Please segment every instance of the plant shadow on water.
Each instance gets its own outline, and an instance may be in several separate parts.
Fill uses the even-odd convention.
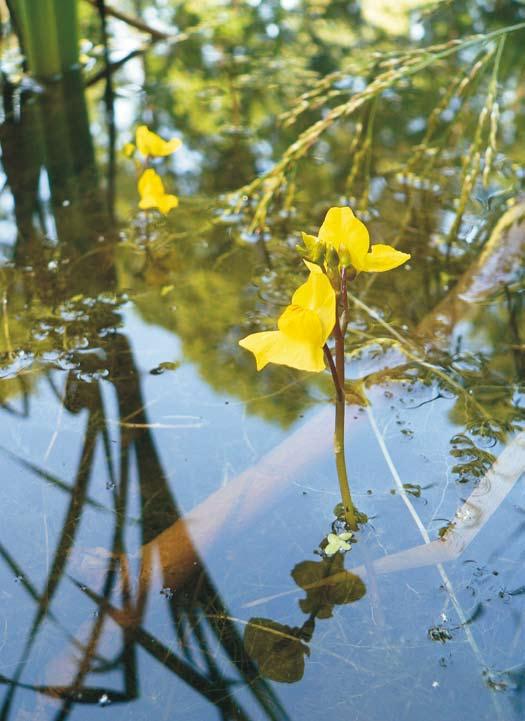
[[[515,96],[523,32],[450,53],[449,39],[521,22],[521,8],[504,5],[489,13],[475,3],[444,3],[415,25],[437,49],[422,59],[378,30],[373,39],[384,56],[341,70],[342,57],[364,29],[359,7],[327,2],[310,11],[290,15],[268,2],[279,37],[269,49],[265,15],[248,3],[226,17],[180,5],[176,26],[186,38],[172,48],[137,44],[135,54],[112,57],[108,32],[85,66],[38,88],[3,77],[2,166],[5,178],[2,207],[0,408],[2,468],[0,547],[0,719],[16,721],[90,716],[249,719],[414,719],[521,719],[523,714],[525,579],[522,574],[524,321],[522,176],[518,143],[525,115]],[[236,346],[240,336],[269,328],[298,284],[297,230],[317,227],[327,208],[344,198],[369,221],[374,237],[412,252],[412,266],[394,279],[358,278],[348,298],[352,312],[347,350],[347,450],[353,497],[370,520],[349,540],[332,518],[339,497],[331,446],[333,417],[329,379],[277,367],[256,376],[252,360]],[[116,152],[146,120],[159,131],[176,129],[184,143],[177,159],[154,165],[182,199],[167,218],[138,213],[134,164]],[[485,153],[490,183],[480,176],[479,113],[493,117],[497,94],[507,126],[496,158]],[[411,84],[413,58],[458,79],[440,96],[430,73]],[[401,83],[361,97],[362,89],[390,69]],[[288,111],[279,134],[267,109],[276,114]],[[158,18],[168,17],[169,6],[159,3]],[[306,30],[312,42],[299,58]],[[398,153],[411,156],[406,174]],[[244,187],[231,203],[223,194]],[[348,114],[348,125],[326,121]],[[316,139],[312,158],[301,160]],[[349,150],[349,132],[359,141]]]

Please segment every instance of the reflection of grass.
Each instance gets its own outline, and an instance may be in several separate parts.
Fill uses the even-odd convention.
[[[69,505],[43,593],[38,593],[24,572],[11,557],[6,549],[0,549],[0,556],[22,580],[22,584],[36,604],[36,612],[19,662],[12,678],[0,678],[8,687],[0,717],[8,721],[17,688],[30,689],[62,700],[62,707],[56,719],[66,719],[77,703],[98,704],[103,696],[110,702],[129,702],[139,696],[135,646],[143,648],[168,670],[218,708],[224,718],[248,721],[250,717],[235,699],[235,682],[224,676],[216,657],[217,650],[210,647],[209,631],[250,690],[255,701],[269,720],[286,719],[286,714],[271,691],[259,677],[256,667],[244,650],[242,642],[205,570],[200,567],[194,569],[199,579],[192,592],[182,587],[175,592],[169,605],[175,637],[187,655],[186,659],[181,658],[142,627],[151,579],[142,580],[133,599],[125,552],[124,532],[133,458],[137,460],[141,502],[141,523],[143,542],[154,541],[155,535],[180,517],[160,463],[145,413],[138,377],[127,341],[123,336],[115,335],[109,345],[110,380],[115,385],[120,418],[119,470],[114,497],[114,532],[106,568],[102,574],[102,589],[99,595],[78,584],[85,594],[97,603],[98,611],[85,643],[67,636],[80,653],[72,681],[66,685],[31,686],[20,681],[46,619],[59,623],[52,610],[53,601],[66,572],[84,510],[90,507],[97,511],[107,510],[88,498],[88,481],[94,476],[95,448],[108,427],[98,382],[83,383],[79,393],[88,415],[84,440],[75,481],[71,489],[59,482],[59,487],[70,492]],[[122,628],[122,649],[114,654],[113,662],[100,657],[97,651],[108,616]],[[87,683],[88,675],[121,668],[125,687],[123,692]],[[43,482],[58,480],[31,464],[25,464],[29,471],[36,472]],[[122,610],[115,608],[110,601],[117,591],[117,584],[120,588]],[[201,654],[188,655],[189,637]],[[136,418],[136,424],[126,424],[125,418]],[[70,412],[78,412],[80,408],[75,406]],[[108,456],[108,474],[111,464]]]
[[[321,80],[317,91],[307,93],[301,96],[296,113],[286,116],[286,121],[294,120],[311,105],[315,108],[324,107],[325,112],[322,118],[302,131],[271,169],[242,188],[238,192],[238,209],[247,201],[256,198],[251,229],[265,228],[268,210],[272,201],[285,194],[287,203],[291,202],[284,189],[295,184],[290,179],[296,165],[334,124],[363,112],[363,117],[358,120],[354,137],[361,139],[351,147],[352,167],[349,177],[349,193],[355,193],[354,186],[359,176],[363,176],[363,188],[359,207],[365,211],[368,206],[368,193],[373,122],[378,99],[385,93],[401,86],[409,80],[429,70],[436,72],[445,62],[463,52],[481,46],[483,55],[477,54],[469,67],[459,73],[461,80],[431,109],[427,119],[425,136],[408,163],[407,171],[414,175],[417,170],[425,182],[431,182],[430,172],[436,164],[439,157],[450,150],[442,138],[433,138],[440,117],[446,108],[443,102],[456,99],[463,106],[465,99],[476,87],[474,80],[494,57],[493,73],[471,143],[463,158],[463,169],[460,181],[460,196],[454,219],[449,231],[449,242],[455,239],[484,158],[484,184],[486,188],[494,158],[497,129],[497,114],[496,91],[501,55],[505,39],[508,35],[525,31],[525,22],[492,31],[415,50],[402,51],[372,65],[366,87],[351,94],[349,99],[332,107],[330,100],[341,93],[336,88],[350,74],[341,71]],[[499,40],[498,51],[494,54],[489,44]],[[448,83],[449,72],[442,74]],[[457,122],[458,112],[449,127]],[[406,218],[410,218],[412,207]]]

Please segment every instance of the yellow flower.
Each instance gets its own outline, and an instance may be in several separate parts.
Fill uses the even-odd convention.
[[[164,140],[154,132],[150,131],[146,125],[139,125],[136,131],[136,145],[140,153],[144,156],[155,156],[162,157],[170,155],[178,149],[182,143],[178,138],[174,138],[168,141]]]
[[[138,180],[138,190],[141,198],[139,203],[139,207],[144,210],[157,208],[161,213],[166,214],[172,209],[178,206],[178,199],[176,195],[166,194],[162,180],[155,170],[151,169],[147,169]]]
[[[251,334],[239,341],[240,345],[253,353],[256,359],[257,370],[262,370],[269,362],[284,365],[301,370],[319,372],[325,368],[323,348],[335,324],[336,301],[335,292],[327,276],[318,270],[311,271],[308,280],[296,290],[292,298],[292,303],[287,307],[278,320],[278,330]]]
[[[382,272],[398,267],[410,259],[411,255],[400,251],[391,246],[380,244],[370,245],[369,233],[365,225],[355,216],[349,207],[332,207],[328,211],[317,238],[303,233],[305,244],[314,241],[319,241],[336,250],[342,264],[347,265],[352,265],[357,272]]]
[[[122,151],[126,157],[130,158],[134,155],[136,148],[136,147],[133,143],[129,142],[123,146]]]

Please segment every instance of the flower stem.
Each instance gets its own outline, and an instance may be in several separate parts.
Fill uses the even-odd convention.
[[[331,352],[326,343],[323,347],[324,354],[330,370],[336,391],[337,401],[344,401],[344,387],[340,383],[339,376],[336,367],[334,363],[333,357]]]
[[[333,335],[335,342],[335,365],[331,352],[325,344],[324,349],[325,355],[332,374],[337,395],[336,402],[335,430],[334,435],[334,449],[337,472],[344,511],[344,519],[350,529],[357,530],[357,513],[352,500],[348,478],[345,455],[345,362],[344,339],[348,316],[347,281],[346,269],[342,269],[341,277],[340,307],[337,312]]]
[[[341,328],[339,316],[336,320],[333,332],[335,343],[335,364],[339,386],[344,390],[345,376],[345,368],[344,345],[344,337]]]
[[[344,511],[344,517],[347,524],[351,530],[357,530],[356,510],[353,503],[351,495],[347,472],[345,454],[345,401],[337,399],[336,404],[336,411],[334,441],[334,449],[337,472]]]

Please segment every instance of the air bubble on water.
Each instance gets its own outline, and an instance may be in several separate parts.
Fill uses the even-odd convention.
[[[456,513],[456,518],[463,521],[467,521],[471,520],[474,516],[473,512],[470,509],[466,508],[461,508],[463,509],[459,509]]]
[[[160,594],[169,600],[173,598],[174,592],[172,588],[170,587],[163,587],[160,592]]]
[[[98,700],[98,704],[103,707],[109,705],[111,702],[108,695],[105,692]]]
[[[87,383],[95,382],[104,378],[109,375],[109,370],[104,368],[96,371],[88,372],[78,372],[77,377],[81,380]]]

